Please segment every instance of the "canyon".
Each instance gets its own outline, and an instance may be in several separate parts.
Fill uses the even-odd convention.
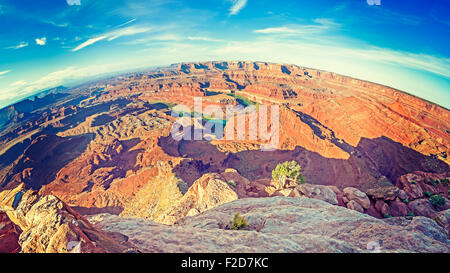
[[[353,252],[370,251],[366,244],[377,241],[385,252],[449,252],[450,112],[445,108],[389,87],[332,73],[294,65],[244,61],[219,61],[180,64],[98,80],[74,87],[49,90],[33,101],[26,100],[0,110],[0,252],[336,252]],[[199,140],[175,139],[171,131],[174,124],[185,122],[194,133],[196,124],[205,127],[209,118],[192,116],[173,111],[178,104],[194,109],[194,98],[202,98],[202,110],[212,105],[219,108],[277,106],[279,110],[279,140],[276,149],[268,151],[261,149],[268,139],[260,131],[256,139],[249,139],[252,116],[245,112],[237,115],[245,121],[244,132],[239,132],[230,120],[215,120],[224,126],[224,132],[242,133],[246,138],[233,140],[205,137]],[[294,185],[273,180],[272,171],[280,162],[297,161],[306,183]],[[226,225],[236,212],[249,220],[249,230],[227,230]],[[445,203],[437,206],[429,200],[438,195]],[[361,238],[364,233],[374,234],[371,238]],[[198,243],[199,237],[206,238],[204,243]]]

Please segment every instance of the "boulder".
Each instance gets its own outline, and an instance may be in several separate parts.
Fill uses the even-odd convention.
[[[402,201],[398,198],[394,199],[396,200],[390,202],[389,205],[389,211],[391,216],[406,216],[408,213],[408,207],[405,202]]]
[[[399,188],[395,187],[391,186],[393,187],[382,187],[374,189],[370,189],[366,191],[366,194],[372,198],[374,199],[378,199],[389,200],[389,201],[393,200],[397,197],[399,192]]]
[[[450,209],[447,209],[447,210],[439,212],[435,218],[436,222],[441,226],[446,229],[446,230],[450,237]]]
[[[345,197],[347,197],[349,201],[353,200],[359,203],[364,209],[368,209],[370,206],[370,201],[367,195],[363,192],[355,188],[351,187],[346,187],[348,188],[344,188],[343,190]]]
[[[350,200],[347,204],[347,208],[353,210],[363,213],[364,212],[364,208],[356,201],[354,200]]]
[[[376,209],[375,204],[374,202],[371,202],[371,206],[365,211],[365,213],[376,218],[380,218],[379,219],[383,218],[383,215]]]
[[[408,204],[408,208],[417,216],[423,216],[432,218],[436,213],[437,212],[433,207],[428,199],[418,199],[416,200],[410,201]]]
[[[398,195],[398,197],[402,200],[404,200],[408,198],[408,196],[404,190],[399,190]]]
[[[215,173],[210,174],[206,174],[194,182],[194,183],[180,200],[179,202],[175,204],[158,218],[157,221],[166,224],[172,224],[185,217],[194,215],[215,207],[232,201],[238,199],[238,195],[236,193],[225,180],[223,177]]]
[[[56,253],[79,252],[87,253],[98,252],[116,252],[121,253],[127,249],[132,248],[131,244],[118,242],[106,233],[93,227],[86,219],[64,203],[58,198],[52,195],[40,196],[37,192],[30,190],[23,193],[24,189],[23,185],[19,185],[18,187],[5,193],[5,192],[0,193],[0,196],[7,197],[13,192],[15,197],[12,203],[10,198],[6,198],[0,199],[0,207],[14,224],[21,228],[16,229],[21,231],[18,241],[22,252],[29,253]],[[17,198],[19,192],[21,192],[21,198]]]
[[[390,213],[388,204],[387,204],[382,200],[377,200],[375,203],[375,208],[379,211],[382,216],[387,215],[391,214]]]
[[[326,186],[329,188],[337,195],[342,195],[342,191],[337,187],[333,185]]]
[[[410,184],[408,187],[404,188],[405,191],[410,198],[411,200],[418,199],[424,197],[424,192],[420,186],[421,185],[415,184]]]
[[[295,188],[290,192],[289,197],[299,197],[303,195],[297,190],[299,189]]]
[[[338,202],[336,194],[330,187],[322,185],[304,184],[299,185],[295,188],[301,193],[307,197],[309,198],[313,198],[321,200],[329,203],[333,205],[338,205]]]

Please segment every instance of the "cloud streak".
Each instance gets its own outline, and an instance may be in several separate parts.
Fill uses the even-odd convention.
[[[70,6],[79,5],[77,6],[81,5],[81,0],[68,0],[66,1],[69,6]]]
[[[252,32],[260,34],[285,35],[298,35],[319,34],[327,31],[339,29],[340,25],[332,20],[324,18],[318,18],[312,21],[316,24],[301,25],[297,24],[276,27],[272,27],[261,29],[257,29]]]
[[[153,29],[149,27],[137,26],[129,26],[131,27],[122,28],[103,34],[94,38],[89,39],[71,50],[74,52],[78,51],[86,47],[94,44],[102,40],[107,39],[108,41],[112,41],[120,37],[134,35],[147,32]]]
[[[229,10],[229,15],[236,15],[246,6],[247,2],[247,0],[232,0],[232,4],[233,3],[230,9]]]
[[[23,42],[21,42],[17,45],[15,46],[7,47],[7,49],[15,49],[15,50],[26,47],[30,44],[27,42],[21,41]]]
[[[223,42],[223,40],[210,38],[209,37],[193,36],[188,36],[187,38],[188,40],[197,41],[214,42]]]
[[[78,51],[97,42],[107,38],[107,36],[100,36],[98,37],[89,39],[86,41],[82,43],[76,47],[72,49],[73,52]]]

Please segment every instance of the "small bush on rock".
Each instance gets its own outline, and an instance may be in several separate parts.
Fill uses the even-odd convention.
[[[446,202],[445,198],[439,195],[433,195],[429,200],[432,205],[436,208],[444,206]]]
[[[295,181],[295,182],[300,181],[301,183],[305,183],[305,181],[302,175],[301,170],[301,166],[294,160],[290,161],[288,161],[278,164],[274,170],[272,172],[272,178],[275,180],[289,179]]]
[[[237,213],[233,216],[235,217],[231,220],[230,221],[230,228],[233,230],[242,230],[247,228],[248,226],[247,219],[246,221],[245,217],[239,215],[241,214]]]
[[[235,188],[237,187],[235,186],[237,186],[235,181],[233,180],[231,180],[227,182],[229,183],[229,184]]]

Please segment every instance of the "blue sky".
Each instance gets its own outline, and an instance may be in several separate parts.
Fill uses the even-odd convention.
[[[106,73],[164,65],[179,62],[215,60],[255,60],[288,63],[331,71],[395,87],[444,106],[450,109],[450,5],[444,0],[278,0],[210,0],[206,1],[168,0],[33,0],[0,0],[0,108],[44,89],[60,85],[70,85],[91,77]]]

